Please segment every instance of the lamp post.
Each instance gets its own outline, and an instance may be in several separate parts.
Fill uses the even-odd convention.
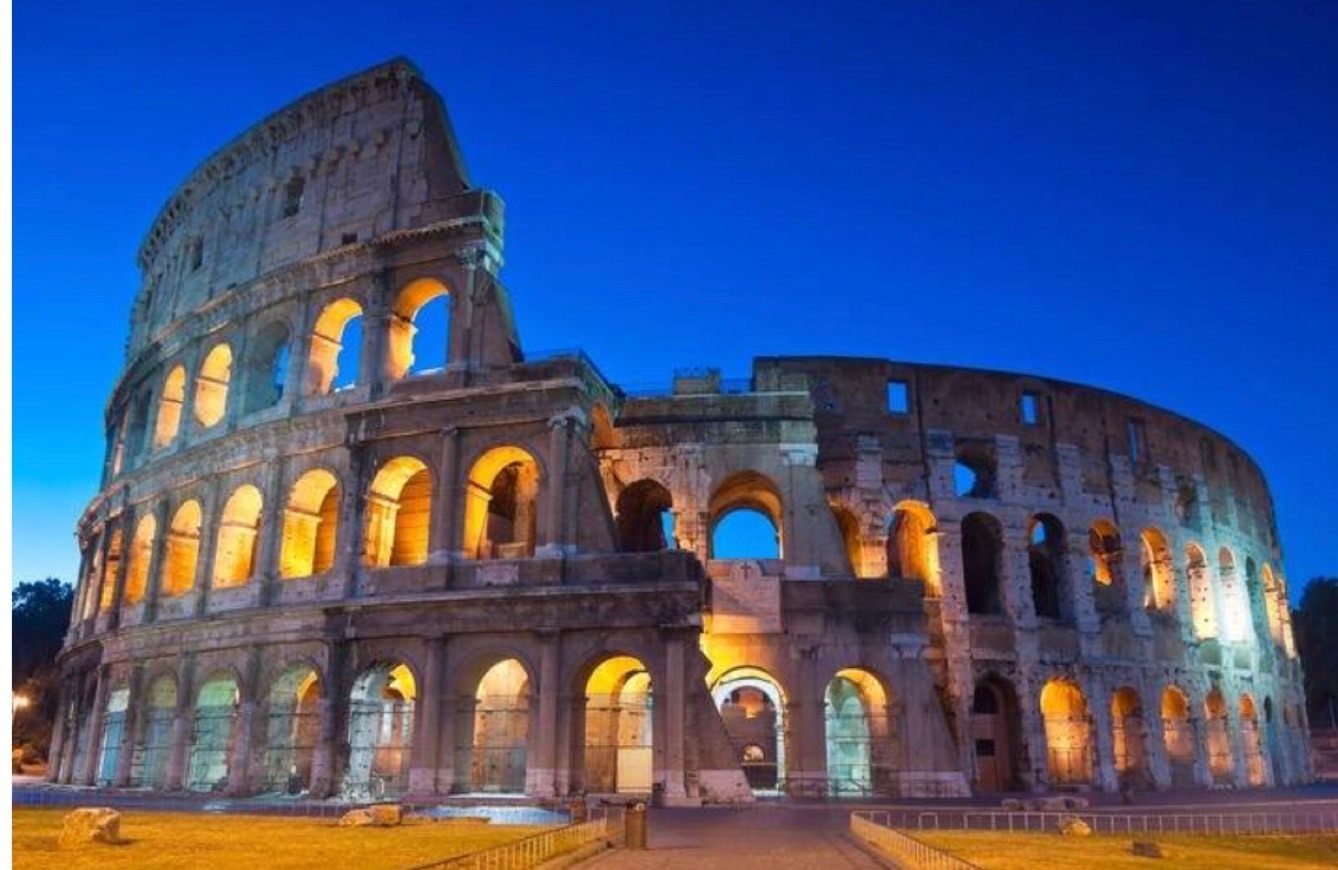
[[[30,704],[29,700],[26,696],[15,693],[12,699],[12,712],[11,729],[16,721],[18,711],[25,708]]]

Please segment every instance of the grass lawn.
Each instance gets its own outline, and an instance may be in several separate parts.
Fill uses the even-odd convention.
[[[1056,870],[1104,870],[1108,868],[1138,868],[1152,870],[1161,867],[1173,867],[1177,870],[1224,870],[1228,868],[1249,868],[1255,870],[1289,870],[1338,867],[1338,834],[1301,837],[1242,837],[1140,836],[1136,839],[1158,842],[1166,859],[1159,861],[1131,855],[1130,846],[1135,837],[1102,835],[1078,839],[1043,833],[998,834],[991,832],[923,831],[910,833],[919,840],[990,870],[1029,870],[1039,867]]]
[[[291,868],[397,870],[505,843],[543,830],[536,827],[434,822],[409,823],[397,828],[339,828],[335,820],[194,813],[163,813],[130,809],[122,811],[121,835],[130,842],[121,846],[91,846],[61,851],[56,842],[68,809],[15,809],[13,816],[13,867],[19,870],[57,867],[61,870],[170,870],[198,868],[212,870]]]

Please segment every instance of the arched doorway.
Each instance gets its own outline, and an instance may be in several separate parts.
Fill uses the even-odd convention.
[[[1090,721],[1086,699],[1080,688],[1074,682],[1056,678],[1048,681],[1041,692],[1040,703],[1045,731],[1049,777],[1051,785],[1090,785],[1092,777]]]
[[[161,788],[166,785],[167,764],[170,756],[178,696],[176,683],[172,676],[163,673],[150,684],[145,702],[141,730],[141,738],[136,744],[131,767],[130,785],[140,787]]]
[[[766,672],[753,668],[740,668],[725,674],[715,685],[712,694],[743,772],[754,793],[776,793],[784,788],[786,771],[785,720],[785,699],[779,684]]]
[[[519,794],[525,793],[528,755],[530,701],[533,687],[528,672],[519,659],[509,658],[495,663],[483,673],[472,693],[472,706],[462,703],[460,711],[461,720],[458,726],[457,775],[463,780],[456,786],[461,792]]]
[[[1161,708],[1164,742],[1171,773],[1171,783],[1174,788],[1194,786],[1194,757],[1195,753],[1193,729],[1189,717],[1190,707],[1185,693],[1176,686],[1168,686],[1162,694]]]
[[[463,543],[467,557],[478,559],[515,559],[533,557],[537,543],[538,505],[541,478],[539,466],[531,454],[516,446],[500,446],[488,450],[473,465],[468,475],[465,496]]]
[[[1205,702],[1205,727],[1210,773],[1215,784],[1230,784],[1233,778],[1234,763],[1230,746],[1227,709],[1223,695],[1219,689],[1215,688],[1208,693]]]
[[[941,597],[937,522],[927,506],[919,502],[907,501],[899,504],[895,509],[888,529],[887,552],[888,577],[915,580],[924,583],[926,596],[932,598]]]
[[[892,749],[888,715],[887,694],[880,680],[867,670],[852,668],[839,671],[828,684],[825,694],[825,720],[827,783],[828,795],[835,797],[862,797],[889,790],[892,771]]]
[[[1116,773],[1122,786],[1141,788],[1150,785],[1146,753],[1145,731],[1141,698],[1132,687],[1119,687],[1112,697],[1111,707],[1113,747]]]
[[[206,792],[222,791],[227,784],[239,699],[239,688],[236,680],[231,674],[221,673],[211,677],[202,684],[197,696],[193,721],[193,731],[186,788],[193,791]]]
[[[110,693],[107,698],[104,713],[98,772],[95,780],[97,785],[105,787],[113,784],[120,758],[126,720],[126,716],[130,700],[128,688],[121,688]]]
[[[1264,757],[1256,707],[1251,696],[1244,693],[1240,698],[1239,705],[1241,741],[1246,763],[1248,782],[1251,787],[1261,787],[1267,784],[1267,780],[1264,767]]]
[[[319,732],[319,711],[321,688],[318,674],[310,666],[298,666],[287,671],[273,683],[268,696],[263,789],[268,792],[298,794],[307,791],[310,785],[313,756]]]
[[[387,662],[374,665],[361,673],[351,689],[348,728],[349,757],[342,788],[343,795],[350,800],[378,800],[402,795],[407,788],[410,757],[414,736],[413,728],[416,697],[416,680],[409,668],[403,662]]]
[[[616,524],[618,532],[620,549],[624,552],[654,552],[676,548],[672,507],[672,495],[666,487],[654,480],[644,479],[630,484],[618,496],[616,506]]]
[[[1011,790],[1017,787],[1020,768],[1017,722],[1018,712],[1015,690],[1009,682],[998,676],[988,676],[977,682],[972,698],[971,729],[975,761],[975,789],[982,792],[994,792]]]
[[[631,656],[620,655],[607,658],[593,670],[584,687],[585,707],[583,756],[584,787],[587,791],[601,793],[650,793],[653,776],[652,686],[649,673],[641,661]]]

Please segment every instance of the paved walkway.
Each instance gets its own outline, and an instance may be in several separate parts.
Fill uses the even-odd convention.
[[[861,870],[881,870],[884,866],[867,855],[847,837],[849,811],[826,812],[771,805],[735,810],[713,809],[655,809],[649,816],[649,850],[615,850],[584,865],[594,870],[742,870],[758,867],[780,870],[825,870],[829,868],[857,868]]]

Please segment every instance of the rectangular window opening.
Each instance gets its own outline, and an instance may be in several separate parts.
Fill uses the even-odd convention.
[[[887,409],[890,414],[904,415],[909,413],[909,393],[907,381],[902,380],[888,380],[887,385]]]
[[[1023,392],[1020,405],[1022,420],[1025,425],[1038,425],[1038,402],[1037,395],[1032,392]]]
[[[1127,426],[1127,431],[1129,458],[1132,464],[1140,464],[1146,461],[1147,457],[1146,442],[1146,434],[1144,421],[1136,418],[1129,418]]]

